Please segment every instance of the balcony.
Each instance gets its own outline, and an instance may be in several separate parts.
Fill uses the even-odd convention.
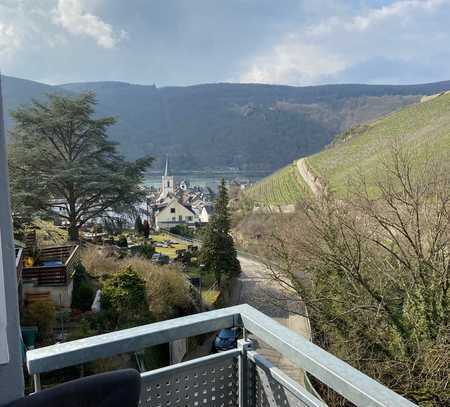
[[[74,270],[75,265],[79,262],[79,246],[57,246],[40,248],[38,258],[36,262],[39,265],[31,267],[24,267],[22,271],[22,278],[24,282],[33,281],[39,286],[63,286],[67,285]]]
[[[277,406],[326,406],[321,400],[258,354],[248,337],[250,333],[280,353],[301,369],[307,372],[358,406],[411,406],[415,405],[277,322],[247,304],[222,309],[123,330],[33,350],[27,352],[27,368],[34,377],[35,390],[40,391],[40,374],[46,372],[128,352],[134,352],[149,347],[183,338],[211,332],[221,329],[239,326],[243,328],[244,336],[236,349],[191,360],[141,374],[142,381],[140,405],[156,407],[203,406],[250,406],[254,407]]]

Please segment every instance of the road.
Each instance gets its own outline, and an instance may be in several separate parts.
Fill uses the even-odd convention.
[[[300,314],[305,314],[303,305],[285,289],[271,279],[269,269],[261,262],[239,254],[238,258],[240,262],[242,271],[240,275],[236,280],[231,295],[230,305],[249,304],[294,331],[309,339],[310,333],[308,321]],[[303,371],[292,364],[280,354],[261,341],[251,337],[255,342],[258,351],[293,379],[304,385],[304,378]],[[186,356],[185,361],[209,354],[215,335],[211,335],[204,343]],[[175,240],[184,241],[178,237],[171,235]]]
[[[239,260],[241,264],[242,272],[237,281],[232,297],[232,305],[247,303],[286,326],[309,339],[309,326],[306,319],[298,314],[303,312],[303,305],[288,295],[287,290],[285,290],[270,278],[270,272],[265,265],[259,262],[240,255]],[[258,351],[271,361],[271,362],[300,383],[304,384],[303,372],[290,363],[288,360],[261,341],[257,341],[257,345]]]

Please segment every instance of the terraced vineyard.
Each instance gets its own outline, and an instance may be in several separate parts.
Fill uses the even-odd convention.
[[[294,204],[304,197],[309,194],[307,186],[301,178],[295,164],[290,164],[271,175],[258,182],[258,183],[251,187],[244,193],[244,197],[257,204],[274,205]]]
[[[347,132],[343,141],[308,158],[308,163],[313,171],[327,179],[331,188],[339,195],[344,196],[347,190],[348,180],[358,174],[364,174],[370,191],[373,195],[377,194],[375,182],[381,163],[388,159],[392,143],[398,140],[406,147],[414,151],[419,161],[428,154],[443,160],[449,159],[444,155],[450,151],[450,94],[444,94],[426,102],[414,104],[366,125]]]
[[[450,145],[450,94],[443,94],[425,102],[412,105],[372,122],[356,127],[337,137],[335,145],[307,158],[309,168],[316,175],[326,180],[330,189],[342,197],[346,196],[348,189],[348,181],[358,175],[364,175],[371,195],[376,196],[378,192],[376,185],[376,181],[381,164],[389,159],[390,147],[394,141],[401,141],[402,145],[415,152],[419,161],[430,155],[438,159],[449,161]],[[295,203],[307,194],[311,193],[297,170],[294,163],[265,178],[247,191],[243,196],[254,203],[270,205],[279,205]]]

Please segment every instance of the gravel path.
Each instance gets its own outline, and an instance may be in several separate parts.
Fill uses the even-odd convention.
[[[319,197],[323,192],[323,188],[319,180],[309,169],[306,162],[306,158],[302,158],[297,161],[297,167],[300,175],[311,190],[315,197]]]

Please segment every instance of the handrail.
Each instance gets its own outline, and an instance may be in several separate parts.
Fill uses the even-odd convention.
[[[309,372],[322,382],[358,406],[372,406],[385,407],[389,406],[410,407],[415,405],[394,392],[291,330],[252,307],[245,304],[146,325],[33,350],[27,352],[27,366],[31,374],[48,371],[126,352],[142,349],[146,347],[241,324],[247,329],[299,367]]]
[[[72,341],[27,351],[27,366],[30,374],[46,372],[61,368],[80,364],[98,359],[112,356],[121,353],[130,352],[188,337],[210,332],[239,325],[239,306],[236,306],[154,323]]]
[[[66,261],[65,264],[66,266],[70,264],[72,260],[78,253],[80,246],[78,245],[76,245],[73,250],[69,257]]]

